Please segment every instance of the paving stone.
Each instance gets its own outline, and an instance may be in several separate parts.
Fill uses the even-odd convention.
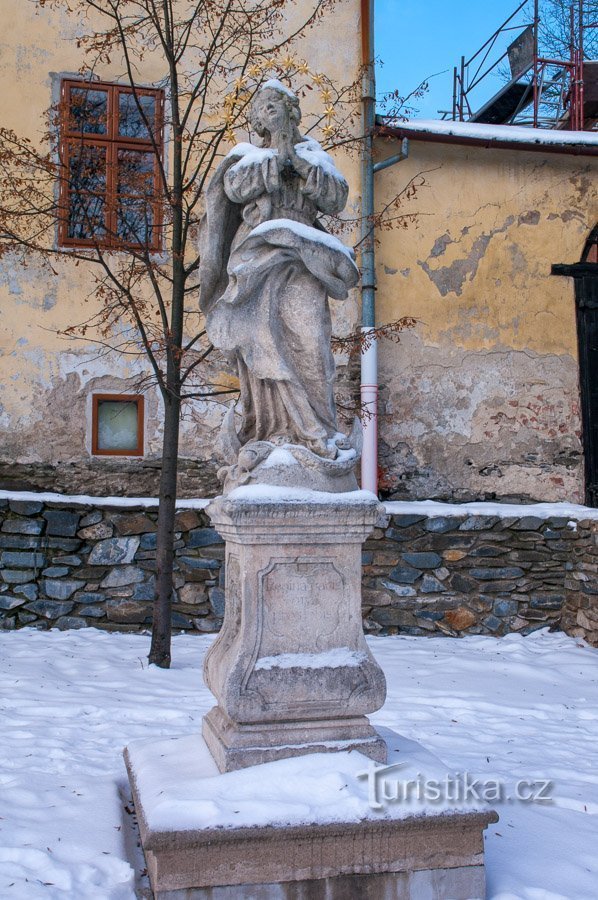
[[[428,574],[424,574],[419,585],[419,590],[423,593],[441,593],[446,591],[446,587],[436,578]]]
[[[77,551],[81,546],[81,540],[77,538],[48,537],[44,541],[44,545],[49,548],[58,549],[69,551]]]
[[[68,566],[77,567],[81,565],[82,561],[80,557],[76,555],[65,555],[65,556],[52,557],[52,563],[54,564]]]
[[[219,631],[222,625],[222,621],[219,619],[213,619],[209,617],[205,618],[197,618],[193,619],[194,628],[199,631],[205,633],[215,633]]]
[[[566,599],[564,595],[560,594],[535,594],[529,596],[529,606],[535,609],[543,609],[550,610],[559,609],[565,605]]]
[[[432,552],[411,552],[409,553],[403,553],[401,557],[409,566],[421,569],[433,569],[438,567],[442,562],[442,557],[436,553]]]
[[[61,630],[78,629],[88,627],[88,624],[85,620],[78,617],[62,616],[56,622],[54,626]]]
[[[180,589],[179,593],[180,601],[187,605],[197,605],[205,602],[208,598],[208,590],[204,582],[190,582],[183,585]]]
[[[77,534],[79,538],[86,540],[99,540],[112,537],[114,529],[111,522],[105,520],[101,520],[96,523],[80,529]]]
[[[143,534],[140,539],[139,547],[143,550],[155,550],[157,545],[157,533],[152,533],[150,534]]]
[[[189,617],[177,612],[171,612],[171,624],[173,628],[182,629],[193,629],[194,625],[194,621]]]
[[[513,530],[517,531],[522,530],[538,530],[542,526],[546,524],[546,520],[542,518],[533,516],[527,516],[521,518],[511,526]]]
[[[389,528],[385,534],[386,539],[390,541],[399,543],[404,542],[408,540],[407,536],[397,528]]]
[[[79,524],[80,514],[66,510],[58,509],[48,509],[43,513],[43,517],[47,522],[47,526],[46,533],[49,535],[65,537],[75,537]]]
[[[99,510],[95,510],[82,517],[79,523],[79,528],[84,528],[88,526],[94,525],[101,521],[103,517],[103,513]]]
[[[518,602],[513,600],[499,599],[494,602],[493,607],[493,612],[495,616],[501,617],[512,616],[517,614],[519,606]]]
[[[2,532],[15,534],[38,535],[42,533],[45,524],[40,520],[36,519],[18,518],[10,518],[3,521],[1,528]]]
[[[470,516],[459,526],[459,530],[464,532],[471,531],[478,531],[489,530],[499,521],[499,517],[493,516]]]
[[[146,515],[142,513],[125,514],[114,516],[112,520],[115,528],[119,535],[136,535],[155,532],[157,528],[156,524]]]
[[[466,551],[457,549],[448,549],[443,551],[442,555],[445,561],[450,562],[459,561],[465,558],[468,554]]]
[[[438,621],[444,618],[445,614],[444,612],[428,610],[416,610],[414,614],[415,614],[416,619],[427,619],[431,621]]]
[[[40,512],[43,507],[43,503],[40,501],[24,500],[9,500],[9,506],[11,511],[19,515],[28,516],[34,515]]]
[[[186,541],[186,546],[191,549],[210,545],[224,543],[221,537],[213,528],[202,528],[189,531]]]
[[[22,570],[4,569],[0,571],[0,576],[5,583],[10,584],[22,584],[36,580],[37,570]]]
[[[411,587],[406,584],[401,584],[384,581],[383,580],[382,585],[392,591],[395,595],[403,597],[413,597],[417,596],[417,592],[415,588]]]
[[[4,566],[21,568],[40,568],[45,565],[46,561],[45,554],[40,552],[31,552],[3,551],[0,557],[0,561]]]
[[[220,587],[213,587],[209,589],[209,601],[215,615],[220,618],[224,617],[225,607],[225,593]]]
[[[41,584],[42,590],[50,598],[58,600],[67,600],[76,591],[81,589],[85,586],[85,582],[77,580],[63,579],[44,579]]]
[[[503,623],[500,619],[493,615],[489,615],[482,620],[482,624],[491,631],[495,632],[500,629]]]
[[[220,567],[219,561],[210,559],[203,559],[185,556],[178,557],[180,563],[192,569],[203,569],[214,570]]]
[[[421,570],[415,569],[409,566],[402,565],[397,565],[389,574],[389,579],[398,583],[413,584],[423,573]]]
[[[38,600],[27,604],[24,608],[47,619],[55,619],[69,614],[74,607],[74,602],[58,602],[54,600]]]
[[[130,600],[129,599],[121,600],[107,600],[106,607],[106,611],[108,620],[116,623],[135,624],[139,624],[144,623],[146,619],[151,619],[151,608],[144,603]]]
[[[181,532],[189,531],[198,527],[201,521],[200,517],[195,510],[184,510],[176,513],[174,525],[176,531]]]
[[[127,564],[132,562],[139,545],[139,537],[115,537],[99,541],[93,548],[89,556],[88,561],[89,565],[110,565]]]
[[[135,600],[150,602],[154,600],[156,588],[155,577],[152,576],[148,581],[141,583],[135,585],[132,595],[132,599]]]
[[[42,571],[42,576],[52,578],[58,578],[69,574],[70,570],[68,566],[52,566],[47,568]]]
[[[471,568],[470,575],[475,578],[482,581],[489,580],[519,578],[525,574],[524,570],[518,567],[502,567],[499,566],[490,568]]]
[[[103,608],[96,606],[86,606],[78,609],[79,615],[84,616],[95,618],[101,618],[106,616],[106,612]]]
[[[27,584],[15,585],[11,588],[15,594],[22,596],[31,601],[37,599],[38,595],[38,585],[34,583],[25,583]]]
[[[392,524],[400,528],[407,528],[417,523],[422,522],[426,519],[426,515],[408,514],[403,515],[391,515],[391,520]]]
[[[116,567],[109,572],[101,582],[101,588],[119,587],[126,585],[138,583],[144,581],[146,577],[144,571],[135,566],[125,565]]]
[[[469,555],[474,558],[485,557],[497,557],[503,555],[507,548],[503,547],[498,547],[491,545],[484,545],[475,548],[470,551]]]
[[[4,594],[0,594],[0,610],[10,611],[23,605],[27,602],[27,598],[2,593]]]
[[[427,532],[444,533],[452,530],[456,530],[463,521],[463,516],[441,516],[428,519],[426,522],[424,527]]]
[[[4,534],[3,532],[0,536],[0,548],[15,549],[20,549],[24,550],[31,549],[38,549],[40,545],[40,538],[36,536],[29,536],[14,534]]]
[[[449,579],[449,584],[452,589],[461,593],[471,593],[479,588],[478,582],[469,576],[456,571]]]

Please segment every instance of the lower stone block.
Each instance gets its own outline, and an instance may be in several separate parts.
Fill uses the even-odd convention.
[[[391,900],[432,897],[466,900],[485,897],[483,830],[499,817],[489,808],[435,809],[429,806],[414,813],[394,808],[381,815],[367,806],[367,789],[360,770],[372,765],[359,753],[288,759],[247,770],[220,775],[201,737],[193,737],[130,745],[125,755],[150,881],[156,900],[359,900]],[[339,799],[332,807],[320,800],[334,789]],[[421,765],[421,750],[413,755],[413,766]],[[341,790],[349,786],[348,797]]]

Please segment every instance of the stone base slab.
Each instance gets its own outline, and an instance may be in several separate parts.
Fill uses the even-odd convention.
[[[270,723],[267,728],[263,725],[241,726],[231,721],[219,707],[215,707],[203,718],[202,735],[220,771],[227,772],[284,758],[312,753],[347,751],[356,750],[376,762],[385,763],[387,759],[386,742],[379,736],[366,717],[350,719],[314,722]]]
[[[277,802],[273,802],[273,821],[263,816],[264,806],[272,802],[271,782],[280,777],[278,766],[289,768],[290,760],[270,763],[246,773],[236,772],[220,775],[201,737],[193,737],[132,745],[124,752],[152,889],[157,900],[345,900],[381,900],[439,898],[466,900],[485,897],[483,830],[499,817],[491,809],[466,807],[456,812],[427,808],[415,814],[396,813],[381,818],[374,810],[356,813],[353,800],[346,821],[303,824],[290,814],[290,824],[269,824],[285,815]],[[307,784],[317,802],[321,790],[330,790],[330,767],[323,757],[309,764],[308,781],[293,780],[293,791],[309,803]],[[369,762],[358,754],[339,754],[339,779],[350,782],[360,766]],[[241,813],[218,818],[213,804],[218,797],[227,799],[235,798],[230,810]],[[410,748],[418,746],[408,741],[403,764],[417,766],[425,759]],[[252,826],[246,813],[261,807]],[[322,772],[322,789],[313,778],[314,772]]]

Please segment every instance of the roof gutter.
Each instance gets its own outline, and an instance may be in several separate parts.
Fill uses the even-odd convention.
[[[519,150],[546,153],[556,153],[569,155],[598,156],[598,147],[585,144],[550,144],[544,143],[500,140],[490,140],[482,138],[456,134],[442,134],[414,129],[410,129],[408,125],[393,126],[385,124],[375,124],[375,134],[382,136],[390,136],[400,139],[418,140],[436,143],[455,144],[493,149]]]

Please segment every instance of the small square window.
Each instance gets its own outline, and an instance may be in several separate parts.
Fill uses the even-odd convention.
[[[111,455],[143,456],[144,450],[143,434],[144,430],[144,397],[136,395],[94,394],[93,398],[92,419],[92,454],[97,455]]]

